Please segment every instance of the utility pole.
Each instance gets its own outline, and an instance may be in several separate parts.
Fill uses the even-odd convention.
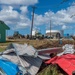
[[[34,12],[36,7],[34,6],[32,6],[32,18],[31,29],[31,34],[30,35],[32,40],[32,32],[33,28],[34,16]]]
[[[51,19],[50,21],[50,39],[51,37]]]
[[[75,17],[75,14],[71,15],[71,17],[69,18]],[[75,42],[73,40],[73,45],[75,45]],[[73,34],[72,39],[74,36]]]

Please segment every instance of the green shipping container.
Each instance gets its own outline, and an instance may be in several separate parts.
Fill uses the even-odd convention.
[[[6,42],[6,30],[7,30],[11,29],[2,21],[0,21],[0,42]]]

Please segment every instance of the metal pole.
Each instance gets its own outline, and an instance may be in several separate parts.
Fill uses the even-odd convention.
[[[50,39],[51,37],[51,19],[50,21]]]

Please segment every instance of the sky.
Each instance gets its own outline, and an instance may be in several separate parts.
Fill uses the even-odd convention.
[[[16,31],[19,31],[19,33],[25,35],[30,34],[31,29],[32,17],[32,6],[36,6],[35,10],[34,15],[33,30],[37,29],[38,30],[43,34],[45,34],[46,30],[50,29],[50,19],[51,21],[51,29],[54,30],[64,30],[64,34],[75,34],[75,28],[74,30],[75,26],[75,0],[0,0],[0,20],[4,21],[10,28],[11,29],[7,31],[7,36],[12,35],[14,35],[12,34]]]

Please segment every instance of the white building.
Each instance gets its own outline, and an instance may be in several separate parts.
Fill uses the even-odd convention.
[[[38,33],[40,32],[37,30],[33,30],[32,32],[32,36],[34,36]]]
[[[51,30],[46,30],[46,36],[50,37],[50,34],[52,38],[63,37],[63,30],[53,30],[49,31]]]

